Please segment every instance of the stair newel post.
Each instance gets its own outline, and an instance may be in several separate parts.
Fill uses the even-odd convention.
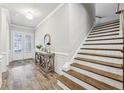
[[[122,65],[123,69],[123,91],[124,89],[124,10],[120,10],[122,11],[119,11],[116,13],[120,15],[120,36],[123,37],[123,52],[122,50],[123,54],[123,67]]]

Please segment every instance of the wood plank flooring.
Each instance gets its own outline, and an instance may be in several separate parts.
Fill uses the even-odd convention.
[[[10,63],[10,65],[8,67],[8,71],[4,73],[3,74],[3,83],[1,89],[2,90],[61,90],[61,89],[57,84],[57,79],[59,75],[54,72],[52,72],[47,74],[43,72],[40,68],[41,67],[36,66],[33,60],[27,60],[23,61],[18,61]]]

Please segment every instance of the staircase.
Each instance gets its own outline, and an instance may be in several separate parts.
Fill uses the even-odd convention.
[[[85,42],[80,49],[76,56],[75,55],[74,61],[71,65],[70,70],[66,71],[63,70],[63,76],[62,74],[59,78],[58,76],[58,84],[61,88],[65,89],[76,90],[99,90],[97,89],[104,90],[116,90],[123,89],[123,68],[122,70],[123,64],[123,39],[119,34],[119,20],[115,20],[113,21],[98,25],[95,26],[90,33]]]

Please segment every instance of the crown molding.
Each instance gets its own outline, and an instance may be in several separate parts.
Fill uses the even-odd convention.
[[[61,4],[60,4],[51,12],[42,20],[40,22],[35,28],[35,30],[43,23],[47,20],[55,13],[65,4],[63,3]]]
[[[10,26],[13,27],[21,28],[26,29],[34,30],[34,28],[33,27],[29,27],[20,25],[14,24],[11,23]]]

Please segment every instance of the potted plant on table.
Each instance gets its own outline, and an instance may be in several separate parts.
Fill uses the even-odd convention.
[[[35,46],[37,47],[36,48],[40,51],[41,50],[43,46],[40,44]]]

